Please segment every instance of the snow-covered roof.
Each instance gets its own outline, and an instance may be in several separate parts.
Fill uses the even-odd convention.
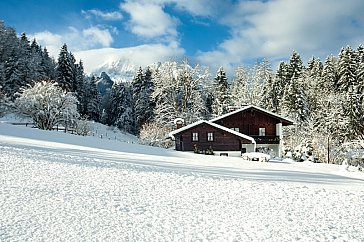
[[[215,122],[224,118],[249,109],[252,108],[256,109],[260,111],[268,114],[278,119],[280,119],[292,124],[296,123],[293,120],[289,119],[277,114],[259,107],[252,105],[247,105],[237,110],[230,112],[218,117],[211,120],[209,121],[211,122]]]
[[[197,126],[203,123],[205,123],[212,126],[216,128],[227,132],[250,141],[253,143],[256,143],[254,139],[254,138],[251,137],[241,133],[228,128],[205,120],[201,120],[183,127],[173,131],[169,133],[169,136],[174,139],[174,135],[189,129],[193,127]]]

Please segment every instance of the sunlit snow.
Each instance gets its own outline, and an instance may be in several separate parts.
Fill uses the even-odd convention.
[[[353,168],[343,171],[340,166],[305,162],[297,163],[288,160],[264,163],[244,160],[240,158],[198,155],[139,145],[127,135],[124,140],[102,139],[98,136],[84,137],[56,132],[42,131],[26,127],[0,123],[0,241],[190,241],[290,241],[294,240],[313,241],[364,241],[364,175]]]

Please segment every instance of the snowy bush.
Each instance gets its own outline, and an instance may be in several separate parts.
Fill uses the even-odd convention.
[[[76,133],[79,135],[86,136],[90,134],[91,132],[91,127],[88,120],[86,116],[82,116],[76,123]]]
[[[1,117],[5,114],[6,110],[6,102],[5,98],[6,98],[4,94],[3,96],[3,94],[0,90],[0,117]],[[1,85],[0,88],[1,90]]]
[[[363,170],[364,166],[364,140],[363,138],[359,138],[359,139],[349,142],[343,144],[342,146],[345,151],[346,151],[346,159],[349,165],[353,166],[358,167],[359,170]]]
[[[167,136],[170,131],[170,130],[156,123],[147,123],[142,126],[142,127],[140,131],[140,136],[139,134],[140,142],[143,144],[152,146],[156,146],[165,148],[169,148],[173,146],[173,142],[169,139],[167,139]]]
[[[18,113],[31,117],[38,128],[46,130],[50,130],[57,124],[63,124],[66,128],[75,124],[79,116],[77,109],[77,99],[72,93],[68,93],[64,91],[54,83],[43,81],[35,84],[34,86],[27,89],[23,89],[20,97],[15,100],[15,106]]]

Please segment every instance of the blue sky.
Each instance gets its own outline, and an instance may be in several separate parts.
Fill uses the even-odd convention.
[[[114,0],[69,0],[63,1],[41,0],[1,0],[0,5],[0,19],[4,20],[6,25],[14,27],[18,33],[25,32],[31,38],[36,38],[39,43],[44,46],[56,57],[63,43],[67,43],[70,51],[83,60],[88,71],[119,58],[141,66],[145,66],[154,62],[186,57],[194,62],[210,66],[213,73],[220,65],[231,72],[238,66],[250,64],[264,58],[275,64],[288,58],[294,50],[298,51],[305,62],[313,55],[324,60],[328,54],[337,55],[341,47],[350,45],[355,48],[360,44],[364,44],[364,0],[272,0],[257,1],[235,0],[141,0],[126,1]]]

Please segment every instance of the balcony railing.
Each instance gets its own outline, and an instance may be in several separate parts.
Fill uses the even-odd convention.
[[[257,144],[279,144],[280,138],[279,136],[259,136],[249,135],[253,138],[254,138]]]

